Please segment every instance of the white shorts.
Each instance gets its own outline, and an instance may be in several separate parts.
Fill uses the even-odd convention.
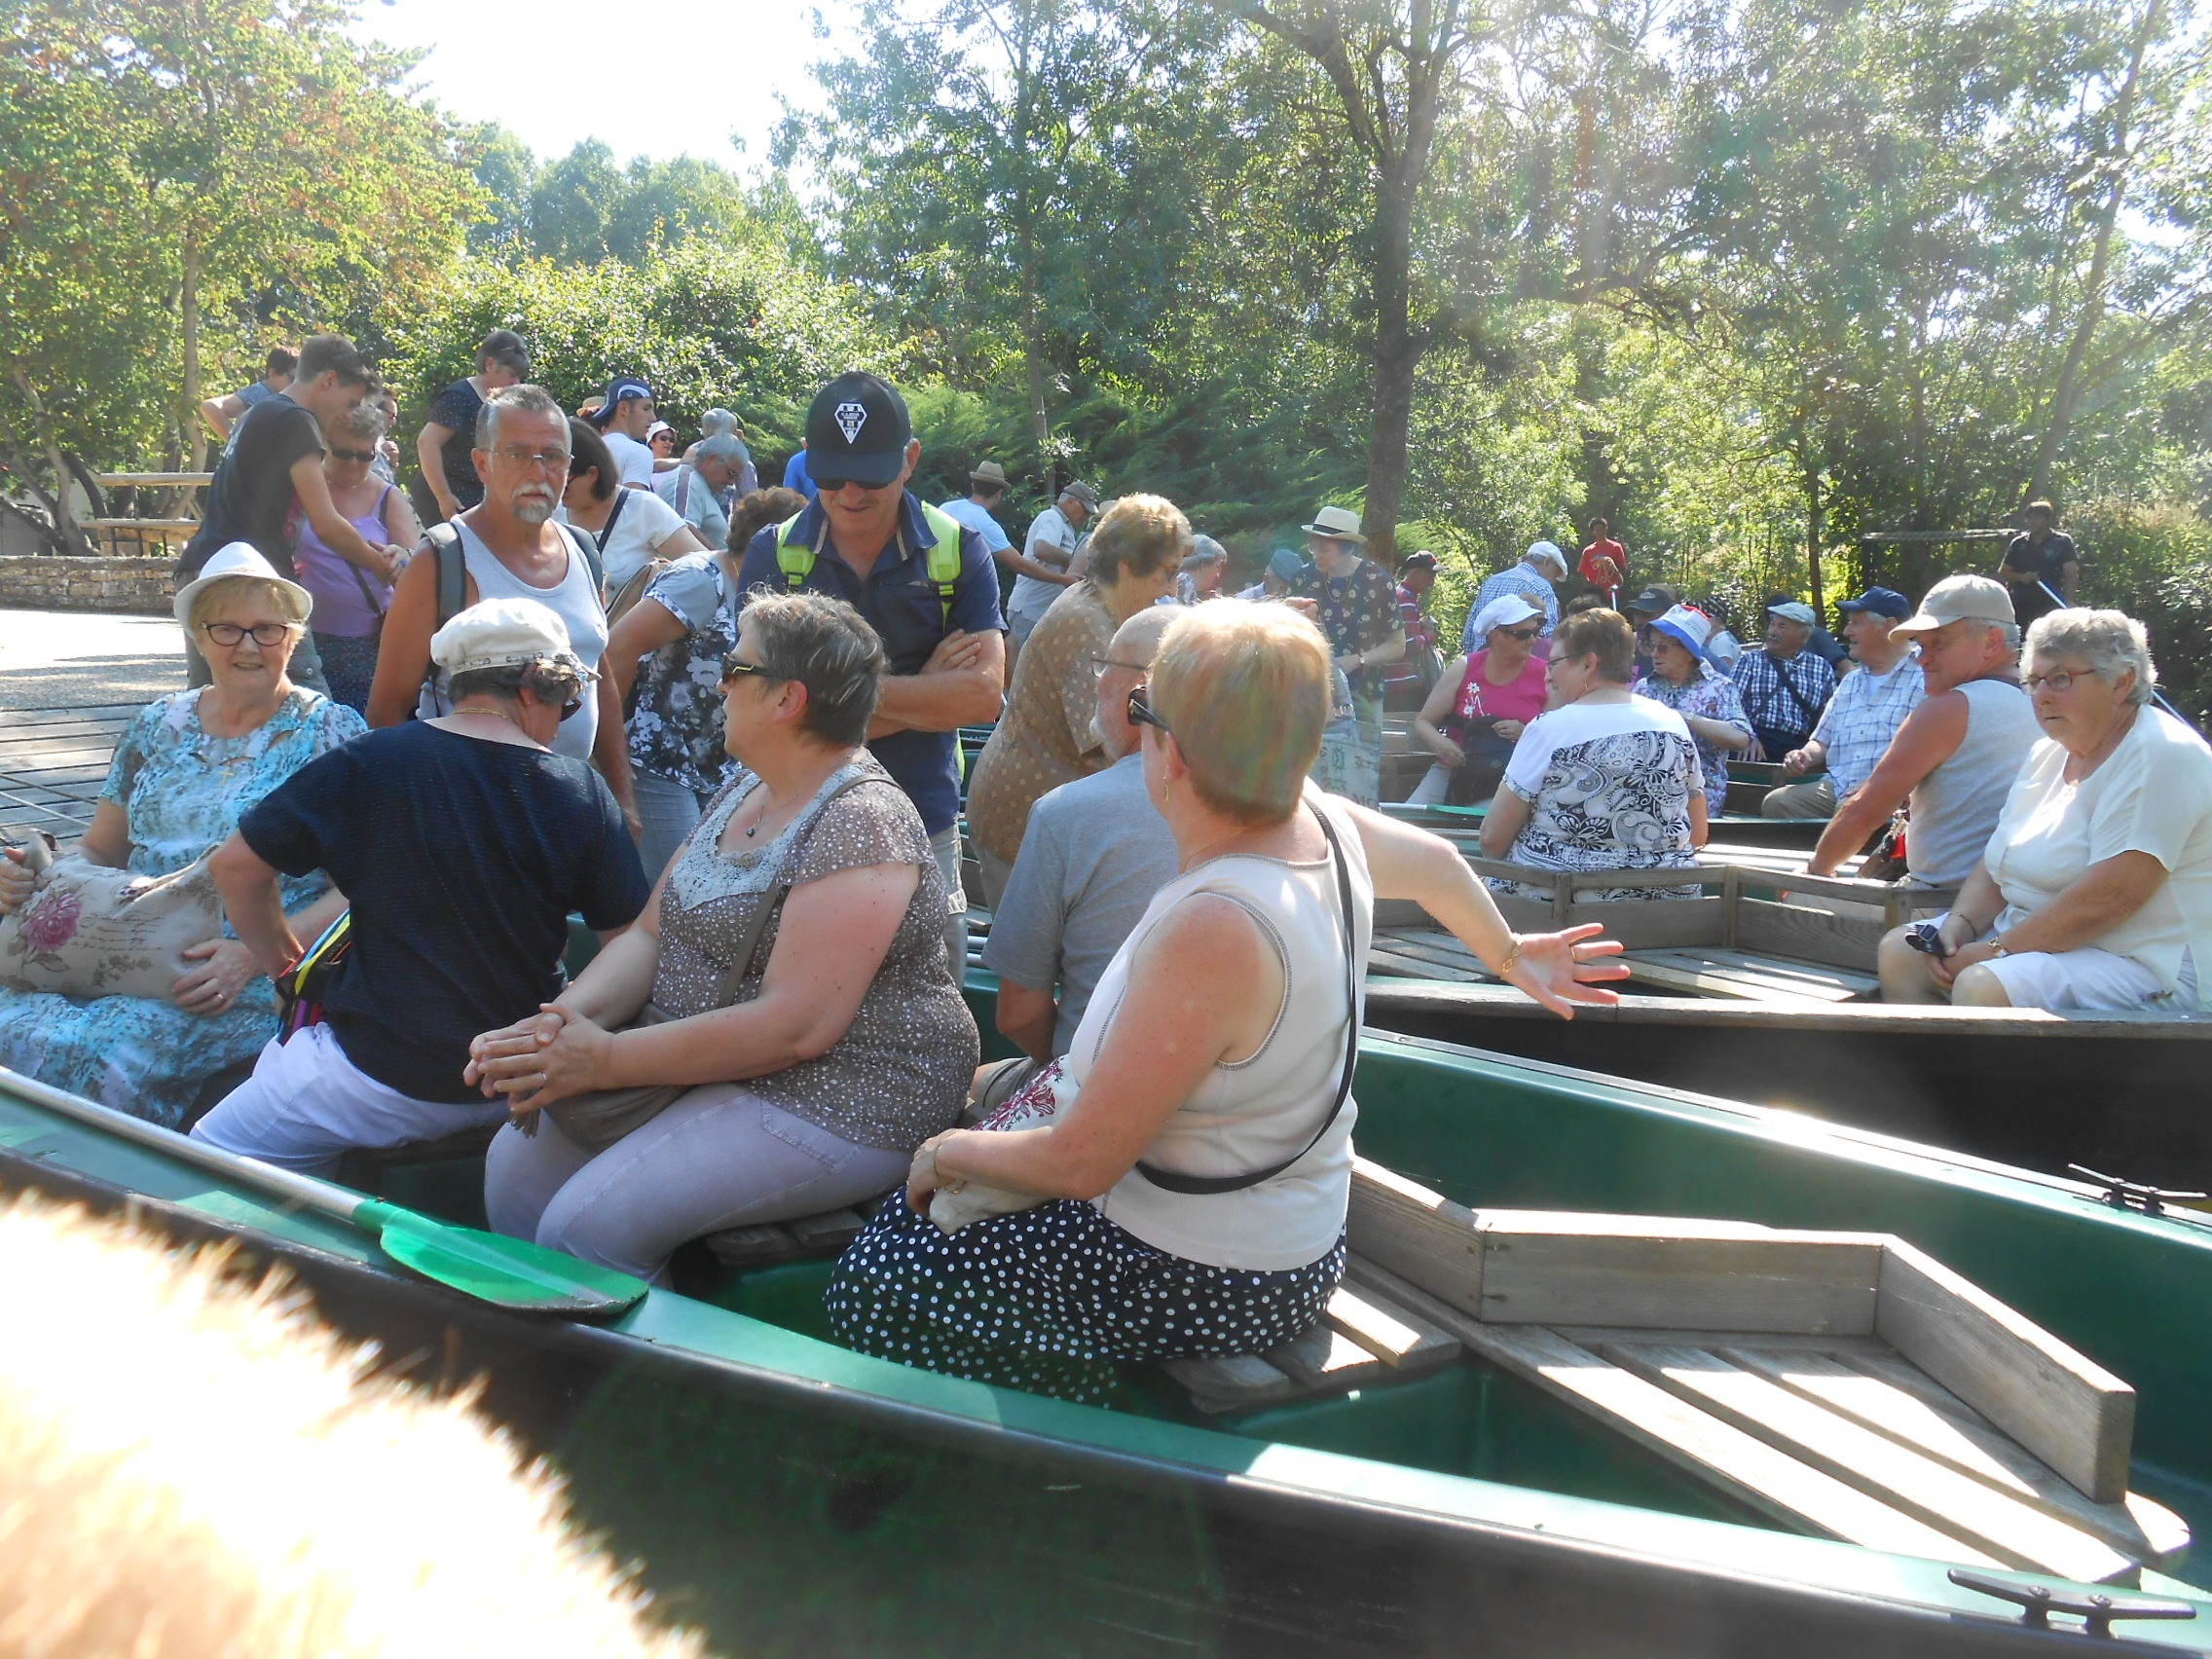
[[[2012,1007],[2083,1012],[2151,1012],[2182,1015],[2198,1012],[2197,986],[2192,959],[2185,953],[2177,986],[2173,991],[2163,990],[2156,974],[2134,959],[2088,945],[2065,952],[2024,952],[1994,959],[1982,964],[2000,980]]]
[[[505,1101],[428,1102],[404,1095],[361,1072],[347,1057],[330,1027],[319,1023],[297,1033],[288,1043],[271,1039],[258,1058],[252,1075],[194,1126],[191,1135],[227,1151],[285,1168],[316,1175],[330,1175],[344,1152],[358,1147],[380,1148],[435,1139],[474,1126],[501,1122],[508,1116]]]

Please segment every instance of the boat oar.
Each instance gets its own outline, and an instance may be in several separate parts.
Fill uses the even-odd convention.
[[[612,1318],[642,1299],[649,1288],[643,1280],[523,1240],[449,1224],[368,1197],[337,1185],[235,1155],[0,1067],[0,1088],[48,1110],[270,1196],[358,1228],[374,1235],[387,1255],[417,1273],[483,1302],[505,1309],[585,1319]]]

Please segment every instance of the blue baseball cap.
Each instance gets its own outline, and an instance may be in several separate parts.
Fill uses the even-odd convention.
[[[1895,590],[1875,585],[1857,598],[1844,601],[1837,607],[1841,612],[1866,611],[1895,620],[1902,620],[1911,614],[1911,607],[1905,596]]]
[[[635,399],[652,399],[653,394],[649,387],[642,380],[624,375],[617,375],[608,382],[601,408],[588,417],[592,424],[603,429],[610,423],[620,403]]]

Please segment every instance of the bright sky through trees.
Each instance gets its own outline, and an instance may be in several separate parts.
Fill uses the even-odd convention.
[[[352,33],[399,48],[430,50],[415,74],[438,103],[467,122],[498,121],[547,161],[564,155],[578,141],[598,137],[624,163],[638,155],[663,160],[684,154],[749,171],[765,158],[770,133],[782,115],[778,94],[811,108],[820,98],[807,67],[830,49],[858,7],[849,0],[823,0],[803,5],[609,5],[569,0],[521,22],[525,15],[505,6],[456,6],[449,0],[369,0]],[[834,31],[829,44],[814,37],[817,15]],[[733,132],[746,142],[742,158],[729,145]]]

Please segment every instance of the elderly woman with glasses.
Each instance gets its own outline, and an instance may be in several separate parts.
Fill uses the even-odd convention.
[[[1454,661],[1441,676],[1413,722],[1414,738],[1438,757],[1408,799],[1411,804],[1474,805],[1492,796],[1523,729],[1543,711],[1547,694],[1545,664],[1533,651],[1544,624],[1544,612],[1523,593],[1506,593],[1479,609],[1466,633],[1484,646]]]
[[[2152,704],[2157,677],[2142,624],[2116,610],[2063,608],[2041,616],[2028,630],[2023,682],[2042,732],[2009,792],[1986,849],[1946,916],[1893,931],[1882,942],[1879,961],[1885,1001],[1950,1002],[1960,1006],[2194,1014],[2199,1006],[2198,962],[2212,946],[2212,752],[2190,726]]]
[[[741,767],[662,874],[637,927],[614,940],[542,1014],[477,1038],[469,1076],[515,1117],[493,1143],[486,1169],[488,1214],[498,1230],[643,1276],[657,1275],[678,1244],[711,1232],[812,1214],[870,1198],[896,1185],[920,1142],[956,1121],[980,1051],[977,1026],[944,965],[945,889],[917,810],[864,746],[886,663],[879,639],[852,608],[823,595],[754,590],[725,668],[723,738]],[[665,1089],[668,1104],[613,1124],[585,1113],[594,1090]]]
[[[1094,720],[1094,682],[1110,642],[1124,621],[1174,591],[1181,562],[1195,543],[1188,520],[1174,504],[1158,496],[1128,496],[1104,512],[1088,543],[1088,570],[1083,578],[1064,590],[1030,633],[1016,662],[1005,711],[976,764],[968,792],[967,818],[977,847],[987,905],[995,907],[1003,896],[1035,801],[1053,789],[1103,769],[1110,757]]]
[[[74,850],[92,863],[158,878],[183,869],[223,842],[248,809],[313,759],[348,742],[366,728],[355,711],[290,682],[285,671],[313,603],[305,589],[281,577],[252,545],[239,541],[221,548],[176,596],[175,611],[210,666],[210,685],[159,698],[136,717],[117,748],[91,825]],[[186,1123],[208,1082],[250,1062],[276,1027],[273,986],[240,940],[219,935],[186,950],[194,965],[164,1001],[123,996],[84,998],[0,987],[0,1064],[173,1128]],[[281,896],[298,928],[313,937],[344,908],[345,899],[317,872],[287,883]],[[30,900],[33,884],[18,850],[0,858],[0,916]]]
[[[1015,1122],[933,1135],[914,1155],[905,1183],[839,1261],[827,1298],[834,1331],[856,1348],[924,1368],[1096,1402],[1110,1394],[1119,1363],[1265,1350],[1312,1327],[1343,1271],[1356,1105],[1349,1099],[1375,899],[1415,898],[1500,976],[1560,1014],[1612,995],[1583,982],[1620,977],[1592,927],[1516,938],[1450,844],[1307,785],[1329,709],[1329,646],[1316,627],[1284,606],[1210,605],[1186,611],[1171,624],[1127,712],[1141,730],[1145,790],[1174,838],[1182,872],[1161,889],[1103,975],[1069,1050],[1009,1102]]]
[[[390,604],[396,570],[387,557],[367,567],[330,547],[304,517],[298,527],[295,568],[301,583],[314,599],[310,624],[332,698],[364,714],[373,681],[383,618]],[[388,424],[381,403],[367,400],[325,425],[324,471],[334,509],[357,530],[372,550],[415,547],[423,530],[405,493],[373,470]]]

